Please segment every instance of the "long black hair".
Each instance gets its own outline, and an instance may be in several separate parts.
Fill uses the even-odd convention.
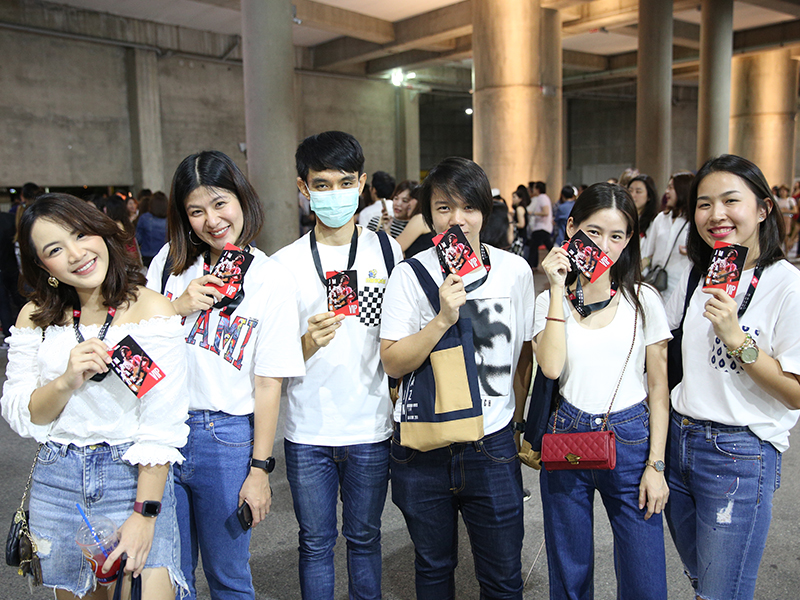
[[[638,297],[638,289],[642,286],[639,235],[639,215],[635,204],[627,189],[619,185],[600,182],[589,187],[577,198],[570,214],[573,224],[576,229],[598,211],[606,209],[615,209],[623,215],[627,224],[626,234],[629,240],[616,262],[610,268],[611,279],[617,283],[623,295],[634,307],[644,322],[644,311]],[[572,284],[578,277],[577,271],[571,271],[567,276],[566,285]]]
[[[648,230],[659,211],[659,207],[657,194],[654,180],[649,175],[643,174],[639,174],[632,178],[625,187],[626,191],[632,183],[637,181],[642,182],[645,186],[647,194],[647,201],[641,213],[638,217],[640,234],[644,235]]]
[[[750,161],[737,155],[725,154],[708,160],[701,168],[693,180],[689,197],[688,214],[690,224],[687,243],[687,253],[694,266],[701,270],[705,270],[710,262],[713,250],[701,237],[695,222],[698,188],[705,177],[714,172],[725,172],[740,177],[754,194],[759,208],[764,208],[767,214],[765,220],[758,225],[759,253],[756,264],[764,268],[784,258],[782,245],[785,235],[785,225],[780,211],[767,204],[767,200],[772,198],[771,188],[759,167]]]

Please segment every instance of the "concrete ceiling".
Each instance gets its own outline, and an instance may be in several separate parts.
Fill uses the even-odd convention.
[[[435,66],[469,67],[471,63],[472,10],[470,0],[293,0],[297,17],[293,29],[294,45],[306,48],[306,68],[385,76],[394,68],[423,69]],[[606,71],[621,60],[627,64],[637,47],[638,0],[541,0],[542,7],[561,9],[565,73]],[[60,0],[60,4],[122,16],[232,35],[241,35],[240,0]],[[775,45],[800,44],[800,0],[736,0],[734,4],[734,29],[742,41],[738,51],[746,51],[751,29],[761,39],[774,40]],[[672,0],[674,8],[674,46],[683,56],[699,49],[700,0]]]

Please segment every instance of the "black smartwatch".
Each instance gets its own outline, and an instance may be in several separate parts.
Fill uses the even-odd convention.
[[[276,463],[275,459],[272,455],[265,460],[258,460],[253,458],[250,462],[250,466],[264,470],[267,474],[272,473],[275,467]]]
[[[142,502],[134,502],[134,511],[144,516],[153,518],[159,515],[161,508],[161,502],[155,501],[146,501]]]

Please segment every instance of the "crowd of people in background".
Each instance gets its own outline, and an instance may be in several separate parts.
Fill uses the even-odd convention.
[[[223,152],[205,151],[185,157],[173,175],[170,194],[146,190],[80,199],[26,184],[0,221],[0,316],[9,354],[1,413],[15,431],[40,442],[31,488],[30,531],[51,549],[40,556],[43,581],[60,597],[106,598],[73,540],[80,521],[74,504],[123,524],[104,568],[126,553],[125,573],[141,577],[146,599],[194,598],[200,561],[214,600],[256,597],[249,562],[250,533],[270,512],[280,394],[286,379],[285,467],[298,526],[299,590],[305,600],[333,600],[335,578],[333,552],[340,526],[346,545],[350,598],[381,598],[381,517],[390,485],[414,546],[417,599],[454,599],[459,513],[466,524],[482,599],[522,599],[523,486],[518,451],[535,368],[556,386],[554,405],[543,411],[552,433],[615,432],[617,465],[611,470],[541,470],[540,479],[551,600],[593,598],[593,500],[599,492],[612,526],[619,599],[667,599],[663,515],[697,598],[752,599],[790,430],[800,416],[800,272],[785,260],[798,235],[800,185],[770,188],[757,165],[730,154],[709,160],[697,173],[675,171],[661,191],[649,175],[630,168],[611,181],[562,188],[554,203],[543,180],[519,184],[505,200],[479,165],[465,158],[445,158],[419,183],[376,170],[368,183],[362,146],[348,133],[330,131],[305,138],[295,151],[300,238],[269,257],[254,245],[268,214],[242,170]],[[481,432],[436,447],[420,448],[404,432],[429,393],[433,423],[473,402]],[[108,373],[114,366],[109,349],[133,336],[146,354],[149,375],[158,364],[167,378],[141,394]],[[743,246],[748,252],[735,295],[699,284],[719,242]],[[445,269],[433,240],[447,232],[462,255],[468,245],[482,276],[473,282]],[[599,277],[587,278],[564,246],[578,234],[596,244],[613,262]],[[543,273],[548,287],[535,290],[533,273]],[[349,313],[331,301],[342,295]]]

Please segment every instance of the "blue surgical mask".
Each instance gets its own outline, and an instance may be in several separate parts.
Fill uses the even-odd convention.
[[[359,191],[357,187],[325,191],[315,191],[309,190],[310,198],[310,208],[323,223],[328,227],[335,229],[342,227],[352,218],[358,208],[359,198]]]

